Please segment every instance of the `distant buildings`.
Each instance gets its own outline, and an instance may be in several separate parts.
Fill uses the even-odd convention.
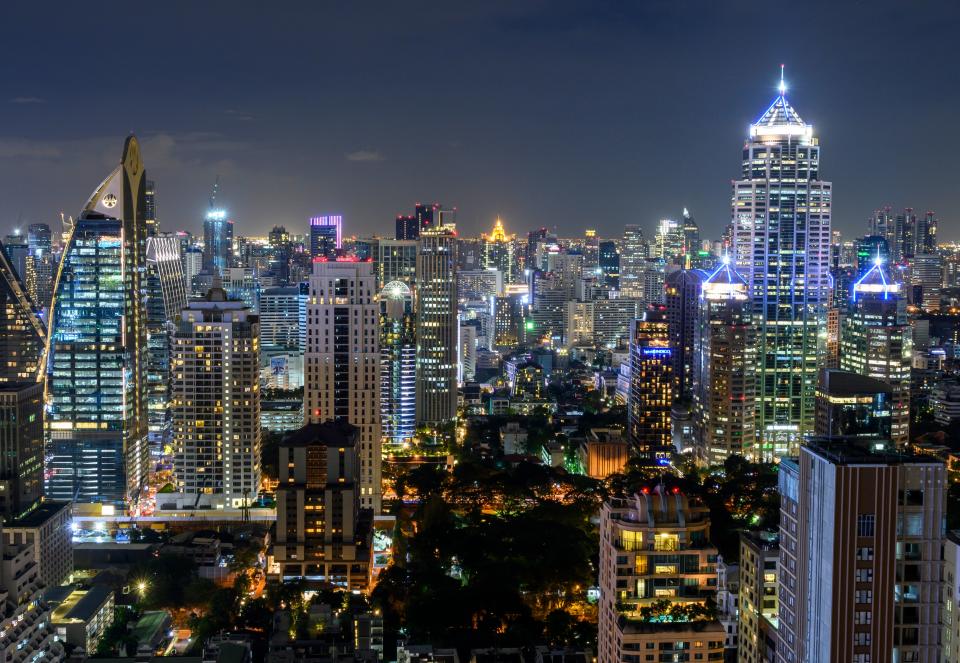
[[[498,216],[490,234],[481,235],[482,265],[483,269],[499,271],[505,284],[514,282],[515,278],[514,267],[514,246],[515,236],[506,234],[501,220]]]
[[[227,217],[227,210],[210,207],[204,218],[204,242],[202,258],[202,269],[214,275],[222,275],[224,270],[232,266],[233,258],[234,222]]]

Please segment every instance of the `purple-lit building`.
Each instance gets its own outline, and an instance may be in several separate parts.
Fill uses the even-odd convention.
[[[324,257],[332,260],[336,258],[337,250],[342,248],[342,232],[343,218],[341,214],[310,217],[310,250],[312,258]]]

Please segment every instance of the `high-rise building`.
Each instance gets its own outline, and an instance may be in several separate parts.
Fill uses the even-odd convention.
[[[342,232],[343,218],[341,214],[310,217],[310,256],[315,259],[322,257],[333,261],[337,255],[337,250],[342,248]]]
[[[45,496],[62,501],[118,503],[136,501],[146,480],[148,470],[146,378],[147,323],[143,294],[145,290],[146,246],[144,171],[137,139],[130,135],[125,143],[121,162],[94,192],[69,233],[56,280],[49,326],[47,400],[48,463],[45,472]]]
[[[332,420],[349,422],[358,429],[359,481],[361,506],[379,511],[381,496],[381,441],[379,325],[380,314],[373,263],[346,258],[328,262],[321,258],[314,261],[314,271],[309,281],[309,300],[307,306],[307,345],[305,359],[304,413],[307,423],[321,423]]]
[[[395,240],[416,240],[419,236],[419,225],[416,216],[410,215],[398,215],[395,220]]]
[[[661,259],[667,264],[683,266],[684,262],[684,251],[685,243],[684,228],[682,224],[672,219],[663,219],[659,221],[655,238],[655,257]]]
[[[777,532],[755,531],[745,531],[740,534],[738,624],[737,663],[764,663],[774,660],[777,643],[778,581],[779,551],[778,536]]]
[[[392,281],[383,288],[379,296],[380,320],[380,401],[383,443],[391,449],[403,448],[411,443],[414,437],[416,420],[416,357],[415,318],[413,310],[413,296],[410,287],[402,281]]]
[[[620,260],[620,290],[623,296],[643,298],[643,288],[645,264],[649,254],[649,247],[644,239],[643,232],[639,225],[633,224],[625,225],[623,240],[623,248]]]
[[[44,314],[49,308],[52,295],[52,290],[54,266],[54,258],[52,248],[52,235],[49,225],[42,223],[33,223],[28,227],[28,254],[26,260],[26,269],[23,280],[26,286],[28,293],[36,308]]]
[[[683,251],[685,262],[683,266],[687,269],[698,267],[699,255],[701,248],[700,232],[699,227],[687,208],[683,208],[682,217]]]
[[[604,284],[610,288],[616,290],[620,288],[620,270],[621,256],[618,248],[616,242],[608,240],[599,242],[599,267]]]
[[[308,298],[308,289],[305,284],[268,288],[263,291],[260,300],[260,333],[261,345],[294,350],[302,354],[305,350],[306,330],[301,320]]]
[[[394,281],[401,281],[412,288],[416,281],[416,271],[418,244],[416,239],[410,240],[406,239],[390,240],[381,239],[378,244],[377,253],[375,257],[378,288],[382,288]]]
[[[701,270],[683,269],[672,272],[666,276],[664,286],[664,302],[666,309],[670,338],[670,346],[673,352],[674,397],[687,402],[692,396],[692,377],[694,357],[694,348],[698,326],[701,288],[707,274]]]
[[[923,216],[917,217],[916,225],[914,254],[932,254],[937,252],[937,231],[938,223],[934,211],[927,211]]]
[[[583,255],[583,263],[582,267],[584,275],[595,275],[599,265],[599,238],[595,229],[585,229],[584,234],[583,247],[582,251]]]
[[[816,394],[816,422],[815,435],[819,437],[863,437],[873,439],[889,440],[891,436],[892,407],[892,388],[889,383],[853,372],[835,369],[826,369],[821,372]]]
[[[173,342],[172,398],[175,493],[158,495],[158,505],[163,500],[174,502],[178,508],[243,508],[251,505],[259,495],[261,474],[261,442],[259,364],[260,347],[258,319],[243,302],[229,299],[223,288],[212,288],[204,299],[191,301],[180,313]]]
[[[855,246],[855,265],[858,278],[862,276],[874,266],[876,257],[880,257],[883,262],[889,262],[890,255],[888,242],[883,236],[877,235],[870,235],[857,239]]]
[[[8,234],[4,239],[2,244],[3,250],[21,281],[25,281],[27,258],[29,254],[29,247],[26,236],[17,228],[12,234]]]
[[[747,284],[726,260],[703,282],[693,364],[694,422],[703,460],[709,465],[722,464],[730,455],[737,454],[756,460],[755,400],[756,388],[756,364],[755,329],[752,323],[752,305],[749,299]]]
[[[780,94],[753,125],[743,148],[742,177],[733,183],[732,210],[736,267],[748,282],[758,331],[758,354],[757,430],[761,455],[764,460],[794,452],[803,436],[813,431],[818,339],[829,294],[829,267],[832,184],[820,179],[820,147],[811,125],[804,122],[786,99],[786,88],[781,79]]]
[[[600,299],[592,301],[566,301],[564,316],[564,338],[567,346],[582,345],[593,347],[616,348],[629,335],[632,322],[643,312],[643,305],[639,299]]]
[[[456,262],[456,233],[453,225],[439,225],[421,229],[417,259],[416,315],[417,367],[416,419],[418,424],[437,426],[452,422],[456,416],[457,399],[458,329],[455,268]]]
[[[645,488],[630,497],[610,497],[603,503],[600,516],[600,585],[598,663],[616,663],[633,660],[630,656],[654,655],[659,660],[723,660],[724,628],[715,618],[686,622],[661,613],[644,613],[654,603],[665,600],[672,604],[703,604],[715,594],[717,551],[710,543],[710,510],[693,497],[659,486],[652,491]]]
[[[800,449],[799,458],[781,460],[779,474],[781,501],[780,544],[779,636],[778,663],[850,661],[937,661],[940,652],[939,633],[941,619],[940,592],[947,482],[945,465],[933,457],[889,452],[873,440],[851,442],[812,437]]]
[[[515,236],[506,234],[501,219],[497,217],[491,233],[481,235],[481,264],[484,269],[496,269],[502,274],[504,284],[513,283],[515,275],[514,270],[514,246]]]
[[[673,351],[670,346],[669,329],[664,306],[649,306],[642,319],[635,319],[631,325],[629,347],[630,351],[631,379],[627,413],[629,438],[636,454],[645,460],[668,464],[673,450],[671,420],[671,409],[673,401]]]
[[[5,252],[0,248],[0,356],[0,382],[40,381],[45,370],[42,365],[47,337],[47,330],[38,311]]]
[[[207,212],[204,218],[204,242],[202,258],[202,269],[217,276],[222,275],[225,270],[233,265],[234,222],[227,217],[227,210],[212,207]]]
[[[0,512],[6,524],[38,505],[42,493],[43,453],[43,386],[41,382],[0,382]]]
[[[885,381],[892,387],[891,401],[892,421],[891,440],[901,447],[909,442],[909,414],[913,334],[907,318],[901,285],[892,279],[886,271],[883,261],[877,258],[872,267],[855,284],[847,313],[843,316],[841,331],[840,369]]]
[[[270,563],[282,580],[303,579],[358,591],[366,590],[370,578],[371,526],[369,512],[361,509],[362,466],[360,432],[344,421],[309,424],[285,436],[279,447],[279,484],[276,492],[277,522]]]
[[[939,254],[933,253],[931,254],[916,254],[910,257],[910,303],[930,313],[937,313],[940,309],[940,298],[943,280],[943,257]]]

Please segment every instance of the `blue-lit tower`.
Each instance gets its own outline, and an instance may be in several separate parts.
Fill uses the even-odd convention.
[[[45,480],[45,496],[57,500],[134,505],[148,477],[146,383],[147,319],[144,302],[146,264],[145,181],[138,141],[131,135],[125,143],[121,162],[94,192],[81,213],[66,243],[55,282],[48,348],[47,411],[48,456]]]
[[[779,92],[771,105],[749,129],[749,136],[742,149],[742,178],[734,182],[732,200],[733,245],[736,269],[747,281],[758,331],[757,431],[761,458],[769,460],[786,455],[795,455],[803,436],[814,431],[819,332],[825,321],[828,300],[832,183],[820,180],[820,146],[811,125],[804,122],[786,99],[786,87],[781,76]]]
[[[413,296],[410,287],[402,281],[393,281],[386,284],[380,294],[380,379],[383,450],[387,453],[408,447],[414,436],[416,419],[416,361],[415,316],[413,310]]]
[[[227,268],[232,267],[233,257],[234,222],[228,218],[226,209],[210,207],[204,218],[204,243],[202,268],[208,272],[217,276],[222,276]]]

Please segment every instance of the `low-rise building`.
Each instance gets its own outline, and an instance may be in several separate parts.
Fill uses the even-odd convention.
[[[93,654],[104,632],[113,622],[115,605],[113,590],[100,584],[87,589],[78,589],[72,586],[57,586],[46,591],[44,599],[52,608],[51,622],[59,640]]]
[[[34,559],[39,569],[40,580],[45,587],[56,587],[67,581],[74,568],[72,544],[71,515],[71,504],[62,502],[44,501],[39,506],[23,516],[9,523],[4,523],[2,531],[4,545],[27,545],[33,548]]]

